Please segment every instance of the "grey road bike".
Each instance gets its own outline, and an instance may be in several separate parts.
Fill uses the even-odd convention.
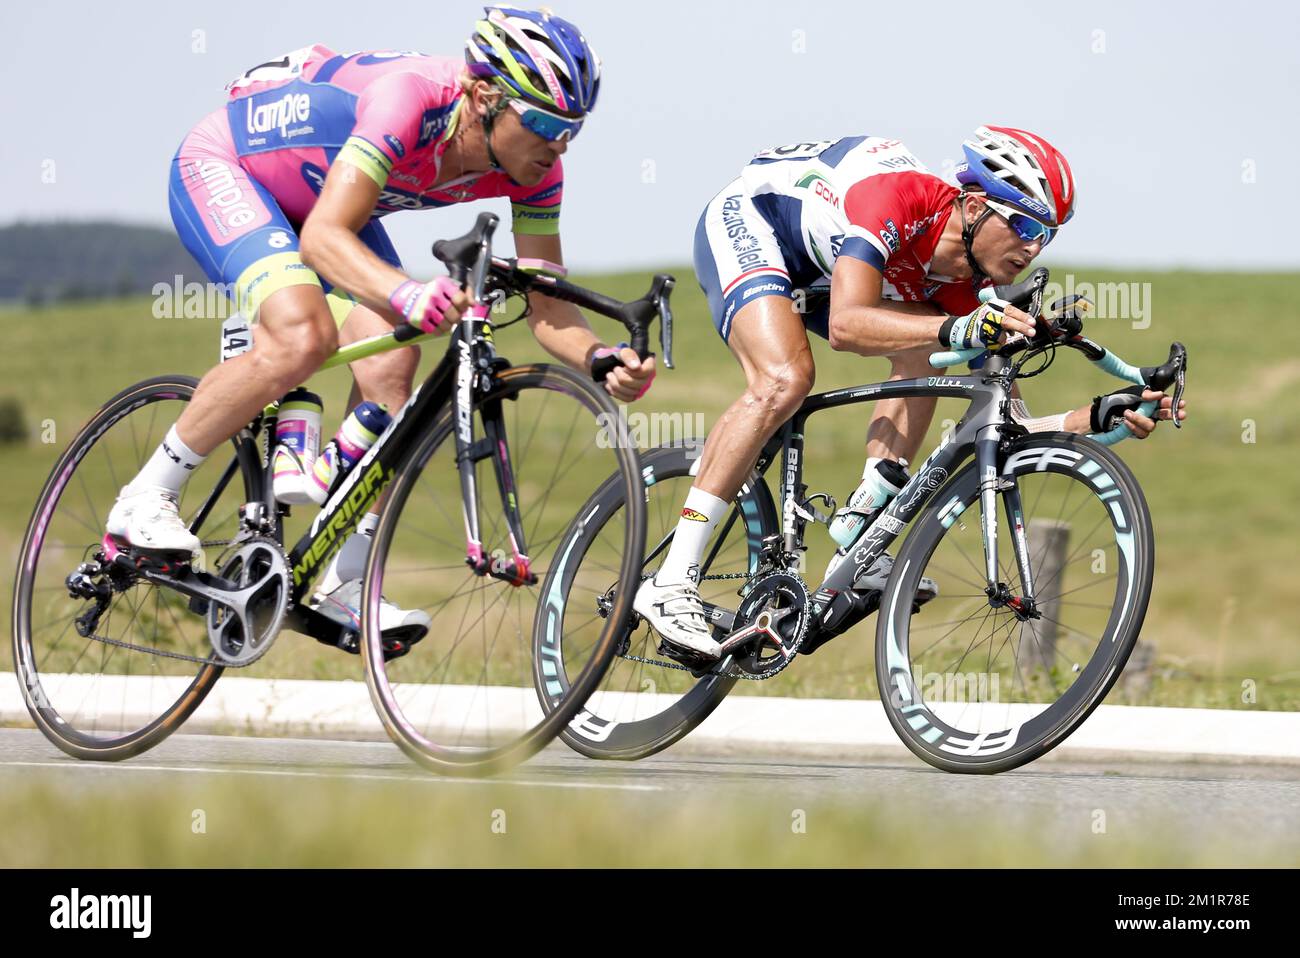
[[[1076,296],[1052,305],[1033,339],[1021,338],[989,353],[971,375],[944,375],[855,386],[810,396],[770,441],[705,550],[700,569],[703,604],[724,656],[713,664],[671,658],[659,650],[656,635],[634,613],[625,621],[617,656],[599,689],[560,734],[577,751],[596,758],[635,759],[655,753],[684,737],[713,711],[738,681],[766,681],[876,611],[875,678],[888,719],[907,747],[927,762],[946,771],[992,773],[1014,768],[1045,754],[1078,727],[1102,700],[1124,667],[1143,622],[1153,581],[1154,541],[1148,507],[1134,475],[1109,446],[1132,433],[1121,423],[1102,435],[1026,432],[1008,413],[1013,383],[1044,371],[1061,348],[1077,350],[1108,374],[1182,397],[1187,351],[1177,342],[1161,366],[1136,368],[1082,334],[1085,303]],[[802,477],[808,420],[820,411],[893,397],[955,397],[968,403],[965,414],[824,582],[809,586],[801,573],[807,527],[829,522],[835,503],[825,494],[810,495]],[[650,526],[643,578],[653,574],[666,552],[704,440],[694,440],[642,452],[644,490]],[[1039,317],[1048,273],[1042,268],[1021,284],[999,288],[996,293]],[[910,525],[883,592],[853,585]],[[612,480],[591,499],[604,516],[626,503]],[[980,358],[982,350],[932,355],[937,369]],[[619,589],[611,575],[597,612],[615,617]],[[565,668],[582,661],[584,648],[564,646]],[[774,469],[779,493],[774,498],[763,478]],[[1154,402],[1138,407],[1151,416]]]

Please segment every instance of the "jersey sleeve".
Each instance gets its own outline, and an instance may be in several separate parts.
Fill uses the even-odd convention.
[[[943,283],[938,291],[929,297],[928,301],[936,305],[950,315],[963,316],[975,310],[979,305],[978,296],[969,283]]]
[[[919,174],[906,172],[873,175],[854,184],[845,194],[845,212],[850,224],[839,253],[864,261],[882,272],[891,256],[900,250],[904,241],[900,224],[912,223],[914,205],[911,179]]]
[[[437,86],[418,74],[402,72],[385,75],[368,84],[357,99],[354,128],[337,157],[358,167],[382,187],[386,184],[393,165],[408,156],[412,150],[424,148],[446,130],[455,99],[447,102]]]
[[[559,231],[559,221],[563,187],[563,173],[561,160],[557,157],[555,164],[544,179],[536,185],[525,187],[513,185],[506,190],[506,196],[511,200],[512,214],[512,229],[515,234],[538,235],[556,235]]]

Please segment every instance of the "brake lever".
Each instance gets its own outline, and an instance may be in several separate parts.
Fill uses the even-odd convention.
[[[675,284],[675,277],[664,274],[661,289],[656,299],[656,306],[660,321],[660,342],[665,368],[670,369],[675,368],[673,360],[673,336],[672,331],[673,317],[670,302],[670,296]]]
[[[1181,348],[1181,352],[1176,373],[1174,391],[1172,396],[1171,417],[1176,429],[1182,429],[1182,422],[1178,414],[1179,404],[1185,388],[1186,360],[1186,351],[1182,344],[1174,344]]]

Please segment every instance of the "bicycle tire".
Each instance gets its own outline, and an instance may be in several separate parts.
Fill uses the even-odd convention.
[[[954,503],[962,504],[958,512],[979,500],[975,461],[969,461],[937,492],[904,543],[887,584],[877,626],[876,671],[888,719],[903,742],[913,753],[936,768],[955,773],[993,774],[1019,767],[1044,755],[1067,738],[1102,701],[1120,675],[1140,632],[1150,595],[1154,569],[1154,539],[1149,510],[1137,480],[1122,459],[1106,447],[1079,435],[1063,433],[1037,433],[1015,439],[1000,457],[999,475],[1022,476],[1045,472],[1066,476],[1086,485],[1095,496],[1108,496],[1100,513],[1109,517],[1117,538],[1116,599],[1112,601],[1106,627],[1109,640],[1100,644],[1062,697],[1039,712],[1008,728],[984,732],[976,736],[950,726],[927,705],[915,682],[909,644],[913,597],[930,559],[951,526]]]
[[[573,750],[593,759],[634,761],[662,751],[685,737],[709,716],[732,689],[738,679],[706,676],[696,679],[687,691],[660,711],[627,722],[611,717],[598,700],[600,691],[589,697],[560,734],[561,740]],[[704,439],[695,439],[642,452],[644,496],[648,498],[653,488],[674,479],[690,479],[698,465]],[[744,520],[749,572],[756,568],[763,538],[779,531],[779,518],[766,485],[760,481],[745,484],[737,497]],[[608,521],[622,505],[622,490],[606,484],[592,496],[591,505],[601,507],[595,514],[601,522]],[[574,550],[574,563],[579,565],[601,532],[601,524],[591,522]],[[540,690],[549,677],[541,672],[540,638],[535,651],[535,682]],[[676,516],[681,503],[674,501],[669,515]],[[562,680],[568,670],[560,668]]]
[[[497,774],[529,758],[552,741],[581,706],[586,694],[598,683],[615,650],[617,632],[612,622],[621,620],[630,612],[631,592],[622,589],[611,619],[603,628],[599,642],[578,679],[550,702],[540,721],[508,741],[479,748],[440,744],[422,732],[405,716],[388,679],[377,623],[384,565],[404,507],[426,462],[452,434],[452,407],[445,405],[421,441],[407,450],[397,464],[389,498],[378,522],[365,573],[365,581],[370,584],[362,600],[363,656],[367,686],[379,717],[391,738],[412,760],[440,774],[472,776]],[[527,389],[568,392],[597,417],[610,416],[606,422],[618,422],[617,407],[601,387],[567,368],[549,365],[531,365],[507,368],[497,373],[494,389],[479,401],[480,406],[507,398],[527,402]],[[645,533],[644,502],[633,494],[634,507],[624,521],[628,545],[619,570],[619,582],[637,582]],[[617,475],[625,496],[640,490],[640,459],[633,443],[622,441],[613,444],[619,464]],[[480,494],[480,508],[493,508],[491,495]],[[539,588],[538,609],[543,605],[547,592]],[[421,654],[418,645],[410,656]]]
[[[36,503],[20,550],[14,592],[12,637],[15,666],[27,709],[38,729],[63,752],[82,760],[117,761],[133,757],[157,745],[180,726],[202,702],[222,673],[224,668],[209,664],[200,666],[187,687],[161,714],[122,735],[105,737],[81,730],[57,709],[43,685],[33,635],[32,605],[36,571],[52,517],[78,466],[113,426],[149,403],[180,399],[188,402],[199,382],[192,377],[175,375],[155,377],[127,387],[105,403],[80,430],[57,461]],[[261,485],[260,465],[253,440],[242,432],[232,438],[246,501],[256,498]],[[94,515],[90,520],[102,522],[105,516]]]

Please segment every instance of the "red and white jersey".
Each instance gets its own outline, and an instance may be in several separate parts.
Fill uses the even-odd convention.
[[[868,263],[883,273],[883,297],[903,301],[931,301],[950,314],[965,314],[979,305],[971,280],[957,280],[929,272],[935,247],[953,209],[952,201],[960,191],[929,172],[900,140],[858,135],[838,140],[780,146],[757,154],[743,170],[739,179],[757,210],[775,231],[792,281],[798,287],[828,282],[837,258],[845,255]]]

